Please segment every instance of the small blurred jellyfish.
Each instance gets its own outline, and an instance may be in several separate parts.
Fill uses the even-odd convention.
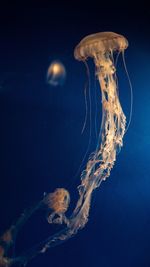
[[[59,61],[53,61],[48,68],[47,73],[47,78],[46,76],[47,82],[47,83],[53,86],[62,86],[64,84],[66,77],[66,70],[64,65]]]

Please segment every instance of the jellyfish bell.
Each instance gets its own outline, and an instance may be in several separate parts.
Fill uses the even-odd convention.
[[[47,219],[48,223],[55,223],[60,224],[64,222],[64,223],[68,223],[65,213],[67,210],[69,206],[70,202],[70,195],[68,191],[66,189],[62,188],[58,188],[52,193],[50,193],[44,197],[43,202],[47,207],[48,211]]]
[[[64,84],[66,77],[66,70],[64,65],[59,61],[53,61],[48,68],[47,73],[47,83],[53,86],[60,86]]]
[[[94,57],[98,54],[104,54],[107,52],[120,51],[124,51],[128,46],[128,42],[126,38],[122,35],[112,32],[99,32],[101,33],[97,33],[89,35],[81,40],[81,41],[75,48],[74,53],[75,59],[82,61],[87,59],[89,57]]]

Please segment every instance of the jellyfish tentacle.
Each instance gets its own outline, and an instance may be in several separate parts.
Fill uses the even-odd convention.
[[[129,75],[125,59],[124,52],[122,52],[122,54],[123,62],[126,74],[128,79],[130,90],[130,107],[129,120],[126,128],[126,132],[127,132],[130,126],[132,118],[133,108],[133,92],[131,80]]]

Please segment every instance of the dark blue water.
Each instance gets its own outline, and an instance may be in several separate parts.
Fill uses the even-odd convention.
[[[85,228],[72,239],[58,247],[51,249],[44,255],[38,257],[29,263],[28,267],[39,266],[47,266],[112,267],[150,267],[149,249],[150,239],[150,120],[150,40],[146,30],[148,23],[148,15],[146,10],[139,16],[140,12],[134,13],[116,9],[107,11],[107,20],[105,14],[98,18],[98,11],[92,9],[91,21],[88,20],[90,9],[86,9],[84,13],[79,11],[75,13],[69,6],[70,15],[65,10],[49,17],[50,9],[34,9],[14,11],[14,20],[12,17],[12,23],[3,23],[2,30],[0,74],[0,151],[1,163],[0,173],[1,177],[0,194],[1,221],[0,226],[1,233],[8,228],[17,218],[24,209],[37,202],[43,197],[44,192],[51,192],[57,187],[65,187],[71,192],[72,207],[77,199],[77,192],[76,187],[80,182],[80,175],[75,176],[87,147],[89,138],[89,122],[83,135],[81,135],[85,112],[84,95],[84,85],[87,77],[84,65],[73,58],[73,49],[82,37],[94,32],[111,30],[125,35],[129,41],[129,47],[126,52],[125,57],[133,88],[133,114],[130,127],[124,138],[124,144],[109,178],[94,192],[92,202],[89,221]],[[15,248],[16,255],[32,246],[58,229],[50,227],[46,222],[46,214],[42,211],[37,214],[27,223],[18,236]],[[51,87],[46,84],[46,72],[50,62],[56,59],[62,61],[66,68],[67,78],[63,87]],[[130,89],[120,57],[118,66],[119,88],[121,102],[128,121],[130,109]],[[94,100],[92,106],[92,140],[89,153],[93,151],[96,145],[96,139],[94,133]],[[98,107],[98,125],[100,125],[101,113],[102,108]],[[2,18],[4,22],[10,18],[10,10]],[[91,88],[94,92],[94,78],[91,78]],[[97,104],[101,105],[100,93],[97,97]],[[94,73],[91,61],[91,77]],[[56,10],[55,6],[52,10]]]

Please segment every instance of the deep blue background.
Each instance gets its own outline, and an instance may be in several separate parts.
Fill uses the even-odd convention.
[[[94,193],[89,221],[85,228],[75,237],[62,245],[48,251],[44,256],[40,256],[32,261],[28,266],[45,266],[112,267],[150,267],[150,159],[149,155],[150,147],[150,26],[149,8],[143,2],[141,6],[137,4],[134,9],[127,3],[121,6],[116,3],[89,3],[83,4],[75,2],[69,3],[54,3],[44,8],[37,5],[33,7],[11,6],[1,9],[0,14],[0,158],[0,182],[0,232],[5,231],[24,209],[42,198],[44,192],[51,192],[56,187],[66,187],[71,193],[73,204],[77,197],[76,186],[80,181],[80,177],[73,178],[80,164],[88,143],[88,127],[83,135],[81,135],[85,109],[83,91],[86,78],[86,72],[82,63],[75,61],[73,57],[73,50],[76,44],[87,34],[103,31],[113,31],[123,34],[129,41],[129,47],[126,52],[126,61],[133,87],[134,99],[132,123],[124,139],[124,145],[109,179]],[[24,228],[18,237],[16,245],[16,253],[26,249],[51,233],[50,226],[46,224],[45,215],[41,213],[36,215]],[[67,70],[67,79],[63,87],[52,88],[45,83],[46,72],[50,62],[56,59],[62,60]],[[130,105],[130,93],[129,88],[122,64],[119,62],[119,78],[120,96],[123,107],[128,119]],[[91,151],[95,148],[96,141],[93,133]],[[92,89],[95,84],[93,79]],[[100,105],[100,95],[98,99]]]

